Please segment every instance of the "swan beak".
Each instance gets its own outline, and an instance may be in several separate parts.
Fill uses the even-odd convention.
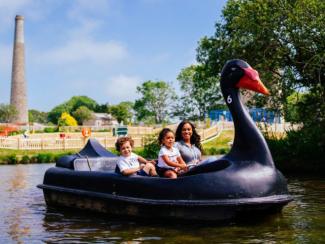
[[[244,71],[245,72],[244,76],[240,79],[236,86],[239,88],[243,88],[247,89],[266,95],[270,95],[270,94],[269,90],[265,87],[261,80],[260,81],[259,75],[257,71],[250,67],[246,68],[242,68]]]

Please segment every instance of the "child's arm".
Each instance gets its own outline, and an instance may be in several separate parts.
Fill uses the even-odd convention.
[[[177,162],[175,162],[171,161],[167,155],[163,155],[161,156],[165,163],[170,166],[173,167],[180,167],[180,164]]]
[[[140,156],[138,156],[138,160],[140,163],[141,164],[145,164],[150,163],[155,164],[157,163],[153,160],[151,160],[149,161],[144,158]]]
[[[132,168],[126,169],[121,172],[123,175],[127,176],[131,175],[144,168],[144,164],[140,164],[139,167]]]
[[[181,156],[178,156],[177,159],[179,165],[177,166],[180,167],[182,169],[186,169],[187,167],[186,163],[184,161]]]

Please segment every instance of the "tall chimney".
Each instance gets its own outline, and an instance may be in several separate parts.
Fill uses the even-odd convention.
[[[16,117],[12,122],[22,124],[28,124],[28,114],[27,95],[25,75],[25,57],[24,51],[25,53],[24,40],[24,17],[17,15],[15,18],[15,31],[14,40],[13,55],[12,72],[11,89],[11,93],[10,104],[15,107],[18,113]]]

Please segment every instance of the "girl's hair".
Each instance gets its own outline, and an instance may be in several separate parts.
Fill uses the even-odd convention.
[[[124,137],[119,137],[116,142],[115,145],[117,151],[120,151],[121,148],[124,143],[129,142],[132,148],[133,148],[134,144],[134,140],[131,137],[127,136],[122,136]]]
[[[163,140],[166,135],[166,134],[170,132],[174,134],[174,133],[171,129],[167,128],[163,128],[159,134],[158,139],[159,144],[161,145],[163,144]]]
[[[200,141],[201,141],[200,135],[197,132],[195,128],[194,124],[187,120],[183,120],[178,126],[176,130],[176,132],[175,141],[179,141],[183,140],[182,134],[182,130],[185,124],[189,124],[192,128],[192,135],[190,139],[190,143],[193,145],[194,144],[202,153],[203,149],[202,146]]]

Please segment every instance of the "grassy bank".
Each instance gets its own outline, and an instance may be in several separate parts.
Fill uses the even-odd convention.
[[[224,130],[220,135],[220,136],[212,140],[205,143],[203,143],[204,154],[207,155],[215,155],[226,154],[230,150],[234,135],[234,131],[232,130]]]
[[[0,149],[0,165],[3,164],[19,164],[40,163],[49,163],[54,162],[60,157],[64,155],[71,154],[75,153],[76,152],[80,150],[30,150],[18,150]]]

